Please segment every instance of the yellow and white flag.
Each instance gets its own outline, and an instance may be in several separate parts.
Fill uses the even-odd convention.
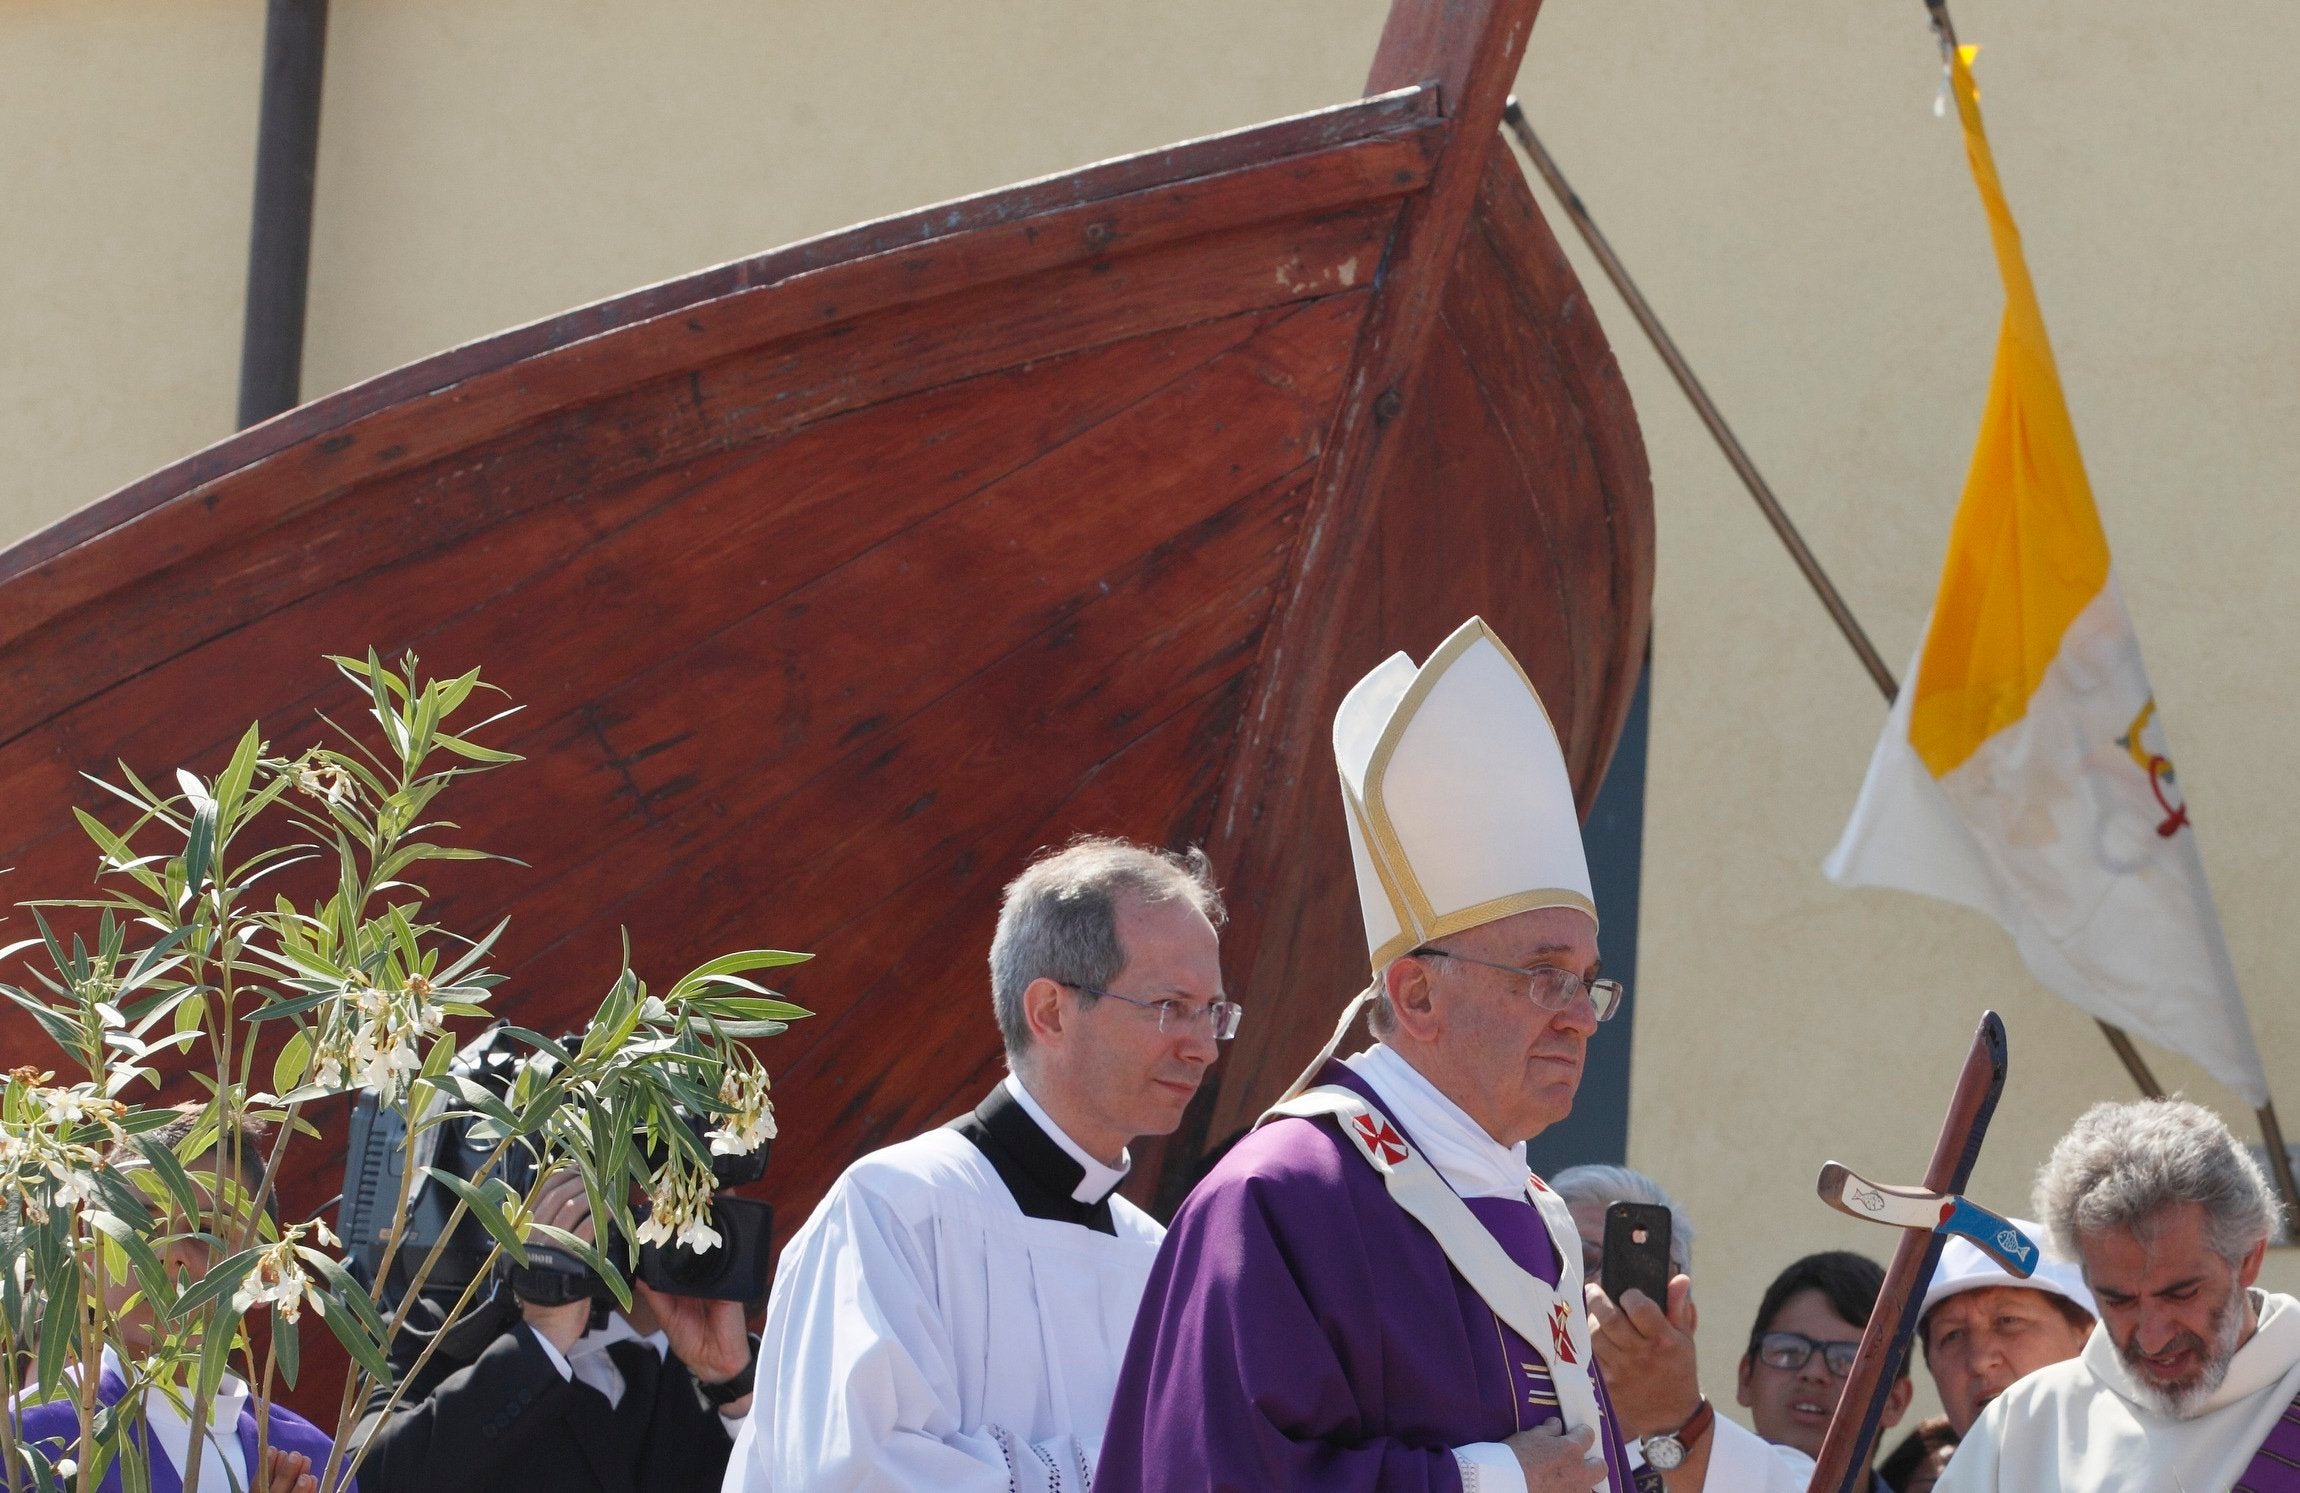
[[[1879,742],[1851,820],[1824,869],[1838,883],[1898,887],[1954,901],[1991,915],[2011,933],[2028,968],[2047,987],[2088,1012],[2189,1056],[2256,1108],[2269,1102],[2266,1081],[2068,413],[2041,313],[1984,134],[1965,50],[1950,65],[1970,166],[1988,215],[2007,300],[1983,420],[1925,637]]]

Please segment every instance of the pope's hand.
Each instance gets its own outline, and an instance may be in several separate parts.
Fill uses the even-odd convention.
[[[1698,1411],[1701,1399],[1694,1341],[1697,1319],[1689,1278],[1680,1274],[1669,1283],[1667,1310],[1637,1290],[1627,1292],[1622,1303],[1616,1304],[1594,1282],[1584,1288],[1592,1322],[1592,1343],[1623,1437],[1638,1438],[1678,1429]]]
[[[1585,1428],[1565,1433],[1557,1422],[1514,1435],[1504,1443],[1517,1458],[1529,1493],[1586,1493],[1607,1475],[1603,1455],[1593,1451],[1594,1433]]]

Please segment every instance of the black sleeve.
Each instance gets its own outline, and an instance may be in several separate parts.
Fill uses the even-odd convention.
[[[366,1493],[478,1493],[515,1484],[504,1472],[516,1459],[555,1447],[565,1437],[561,1419],[578,1390],[553,1362],[531,1327],[520,1322],[499,1333],[470,1361],[458,1364],[443,1346],[387,1417],[376,1420],[391,1386],[378,1385],[354,1439],[371,1445],[357,1479]],[[394,1350],[394,1369],[412,1362],[414,1353]]]
[[[720,1487],[732,1450],[732,1436],[718,1412],[705,1406],[695,1391],[693,1374],[674,1356],[670,1356],[660,1377],[641,1480],[644,1493],[688,1493]]]

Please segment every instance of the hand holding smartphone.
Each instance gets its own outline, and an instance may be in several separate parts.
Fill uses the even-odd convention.
[[[1668,1207],[1616,1201],[1606,1210],[1600,1284],[1617,1307],[1629,1289],[1641,1290],[1656,1306],[1666,1311],[1671,1273],[1670,1249],[1672,1217]]]

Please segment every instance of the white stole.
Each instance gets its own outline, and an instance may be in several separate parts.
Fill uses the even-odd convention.
[[[1590,1363],[1592,1359],[1586,1308],[1583,1304],[1579,1235],[1564,1201],[1527,1173],[1526,1199],[1537,1207],[1560,1263],[1560,1281],[1555,1288],[1520,1267],[1424,1156],[1408,1145],[1392,1123],[1354,1090],[1338,1085],[1322,1085],[1285,1099],[1261,1118],[1336,1116],[1342,1133],[1384,1180],[1391,1198],[1430,1233],[1455,1269],[1487,1305],[1542,1356],[1558,1394],[1561,1414],[1568,1430],[1585,1429],[1603,1439]]]

